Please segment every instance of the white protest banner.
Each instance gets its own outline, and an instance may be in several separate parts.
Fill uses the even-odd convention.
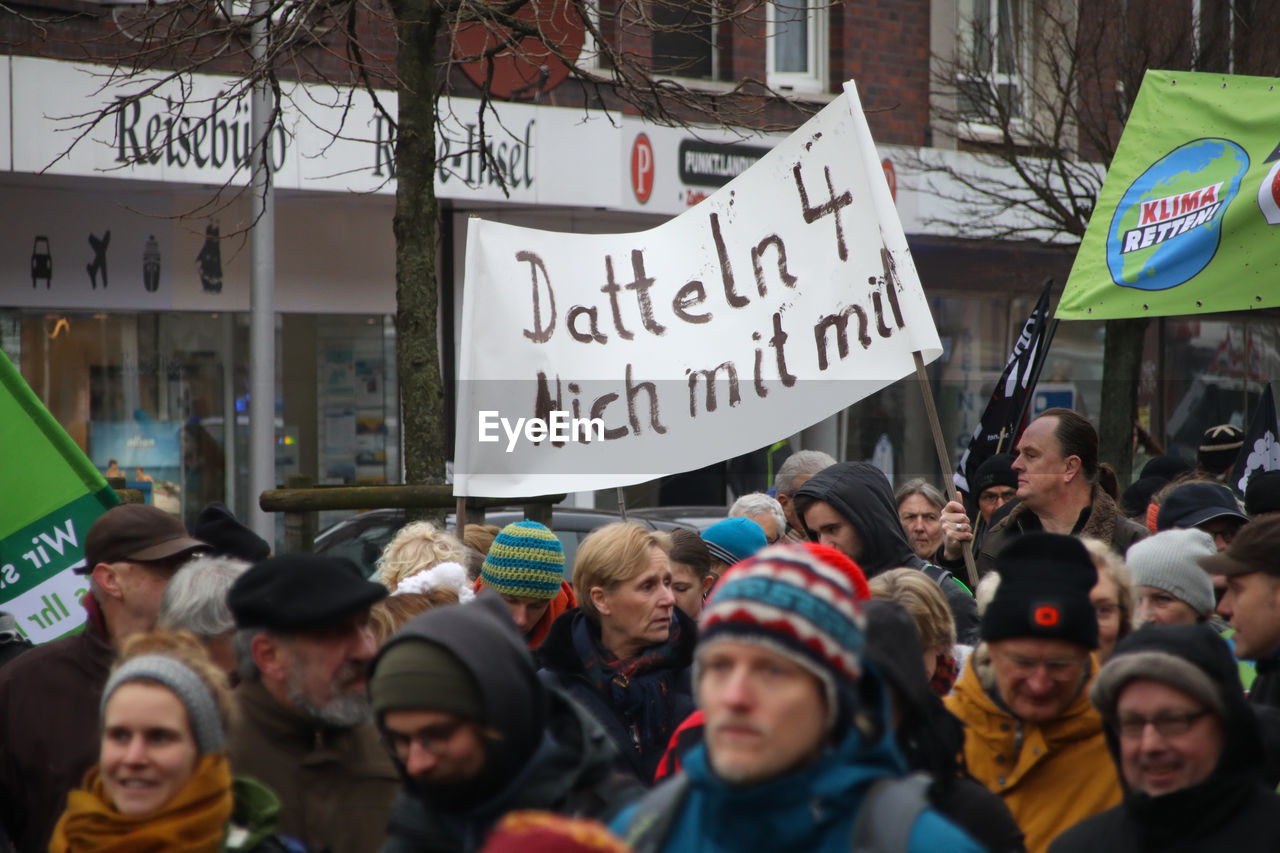
[[[468,225],[455,453],[455,494],[470,496],[515,497],[628,485],[697,468],[764,446],[810,425],[915,371],[913,350],[930,362],[941,353],[940,343],[853,84],[847,83],[841,96],[742,174],[694,208],[647,232],[606,235],[561,234],[472,219]]]

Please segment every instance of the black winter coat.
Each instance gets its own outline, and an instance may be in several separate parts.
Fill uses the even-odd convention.
[[[677,644],[672,690],[669,695],[669,708],[663,726],[664,732],[659,739],[661,746],[642,755],[631,733],[632,725],[595,686],[587,675],[584,664],[574,645],[572,634],[574,622],[586,618],[577,609],[561,614],[536,654],[543,669],[538,674],[545,684],[562,690],[591,714],[603,727],[614,743],[623,759],[622,767],[630,772],[647,787],[653,784],[655,774],[671,736],[680,723],[697,709],[692,694],[690,669],[697,637],[696,623],[676,607],[673,611],[680,627],[680,637]]]
[[[1149,626],[1130,635],[1117,646],[1112,662],[1131,652],[1155,651],[1173,654],[1197,666],[1209,676],[1220,695],[1227,714],[1220,720],[1224,744],[1212,775],[1200,783],[1155,797],[1127,788],[1123,804],[1085,820],[1062,833],[1049,848],[1049,853],[1124,851],[1130,853],[1176,853],[1198,851],[1227,851],[1243,853],[1280,850],[1280,796],[1263,784],[1265,756],[1257,719],[1245,702],[1235,660],[1223,640],[1208,625],[1187,626]],[[1107,726],[1107,744],[1119,764],[1119,739],[1112,725]]]
[[[383,853],[469,853],[480,849],[493,827],[502,816],[514,810],[531,809],[607,822],[619,809],[642,796],[646,789],[628,775],[617,771],[618,754],[608,735],[592,716],[558,691],[549,692],[547,733],[540,748],[521,773],[491,799],[463,811],[450,811],[433,806],[430,802],[408,791],[402,792],[394,805]]]
[[[482,591],[472,603],[431,610],[407,622],[384,646],[370,666],[375,675],[382,653],[401,642],[426,641],[450,651],[474,677],[485,709],[483,723],[501,736],[488,747],[484,766],[476,777],[436,789],[411,779],[397,761],[405,785],[393,808],[385,853],[470,853],[481,848],[490,830],[508,811],[534,809],[604,820],[644,791],[625,774],[617,771],[619,759],[608,737],[592,718],[563,695],[546,689],[538,678],[533,659],[503,600],[493,591]]]

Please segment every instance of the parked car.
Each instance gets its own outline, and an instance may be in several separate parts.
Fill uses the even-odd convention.
[[[314,553],[345,557],[359,565],[368,577],[373,575],[377,560],[386,546],[405,523],[404,509],[377,509],[357,514],[332,525],[317,535],[313,547]],[[565,577],[571,579],[573,562],[579,543],[591,530],[622,519],[617,512],[556,506],[553,510],[551,527],[563,544],[566,558]],[[628,512],[628,519],[653,530],[700,529],[697,525],[678,520],[642,515],[640,511]],[[485,523],[501,527],[525,517],[520,508],[499,508],[485,511]],[[451,530],[455,522],[454,514],[447,515],[447,523]]]

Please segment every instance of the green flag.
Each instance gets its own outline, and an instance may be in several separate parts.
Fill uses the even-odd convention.
[[[1276,266],[1280,261],[1280,79],[1148,70],[1122,136],[1055,316],[1066,319],[1103,319],[1200,314],[1280,305],[1280,290],[1274,286]]]
[[[85,612],[78,601],[88,588],[88,579],[71,571],[84,563],[83,545],[90,525],[107,509],[121,502],[104,478],[33,393],[11,361],[0,352],[0,609],[13,614],[21,631],[35,642],[44,642],[72,632],[84,624]]]

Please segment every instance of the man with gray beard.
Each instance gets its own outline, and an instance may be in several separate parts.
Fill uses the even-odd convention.
[[[237,626],[234,644],[242,681],[235,692],[239,712],[231,727],[227,745],[234,773],[255,778],[274,790],[282,803],[278,831],[302,842],[308,850],[336,853],[362,853],[380,848],[399,779],[373,724],[367,692],[366,669],[377,648],[369,626],[369,608],[388,593],[382,585],[367,581],[350,560],[301,554],[287,554],[260,561],[235,581],[226,597]]]

